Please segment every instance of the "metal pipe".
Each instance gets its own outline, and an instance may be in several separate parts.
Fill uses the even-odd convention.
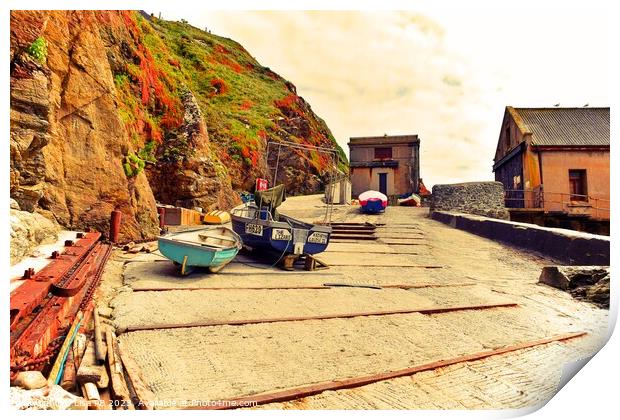
[[[110,242],[114,243],[118,242],[121,222],[122,217],[122,213],[118,210],[114,210],[111,214],[110,227],[110,231],[109,236]]]

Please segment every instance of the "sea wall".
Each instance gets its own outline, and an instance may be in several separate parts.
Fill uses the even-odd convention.
[[[608,266],[610,262],[610,237],[557,228],[548,228],[530,224],[501,220],[482,216],[440,211],[436,211],[431,214],[432,218],[459,229],[464,230],[491,239],[503,242],[532,251],[537,252],[567,265],[599,265]]]
[[[432,189],[431,212],[440,211],[454,211],[464,213],[475,214],[500,219],[509,220],[509,213],[506,209],[504,203],[504,194],[503,185],[499,182],[467,182],[469,183],[447,184],[441,184],[435,185]]]

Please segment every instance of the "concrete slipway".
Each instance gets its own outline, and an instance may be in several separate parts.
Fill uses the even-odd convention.
[[[349,205],[335,208],[334,221],[385,223],[378,231],[377,241],[333,242],[320,257],[331,266],[328,270],[287,272],[254,262],[250,256],[241,255],[217,275],[195,273],[182,280],[175,276],[172,264],[152,254],[131,255],[118,251],[107,267],[100,293],[100,302],[109,302],[122,350],[134,360],[137,372],[153,397],[166,405],[183,405],[187,400],[216,401],[279,391],[330,381],[379,374],[575,332],[588,332],[585,336],[536,346],[351,388],[324,392],[304,398],[262,405],[257,408],[365,409],[370,408],[518,408],[543,402],[554,394],[564,363],[588,357],[601,346],[607,330],[608,312],[537,282],[541,268],[554,262],[453,228],[428,218],[426,209],[394,207],[378,217],[361,215]],[[355,313],[504,304],[517,305],[431,314],[412,312],[401,314],[231,325],[221,325],[231,321],[324,316]],[[281,212],[310,221],[318,221],[325,210],[319,196],[288,198]],[[380,285],[384,288],[317,288],[328,282]],[[207,322],[213,326],[140,330],[146,326]]]

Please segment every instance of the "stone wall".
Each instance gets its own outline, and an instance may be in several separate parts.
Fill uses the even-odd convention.
[[[432,197],[430,211],[447,211],[474,214],[501,219],[509,220],[509,212],[506,210],[504,202],[504,192],[503,185],[499,182],[467,182],[469,183],[447,184],[441,184],[435,185],[432,189]]]

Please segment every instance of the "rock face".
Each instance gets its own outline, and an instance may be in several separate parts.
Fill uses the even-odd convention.
[[[509,220],[509,214],[505,207],[503,185],[499,182],[467,182],[469,183],[449,184],[442,184],[434,185],[432,191],[432,198],[430,211],[449,211],[473,214],[506,220]]]
[[[148,169],[151,185],[157,197],[163,202],[170,203],[187,208],[200,207],[207,211],[214,209],[227,208],[236,203],[236,197],[231,185],[230,178],[219,176],[224,169],[220,161],[212,155],[209,143],[209,138],[202,114],[194,96],[189,92],[185,92],[182,98],[185,111],[182,125],[180,129],[179,139],[195,151],[183,161],[177,161],[167,162]]]
[[[610,296],[610,274],[609,267],[603,266],[551,266],[544,267],[539,278],[539,282],[563,290],[570,292],[572,296],[578,299],[591,302],[602,308],[609,308]]]
[[[60,228],[57,224],[39,214],[10,209],[10,260],[12,265],[27,256],[38,244],[56,242]]]
[[[327,126],[296,93],[293,85],[260,64],[234,41],[208,34],[184,23],[168,22],[136,12],[122,11],[12,11],[10,48],[11,70],[10,192],[22,210],[39,213],[65,227],[75,229],[94,228],[107,235],[111,210],[123,212],[120,241],[154,236],[158,231],[156,200],[162,203],[209,209],[226,209],[239,202],[238,190],[250,189],[256,177],[268,175],[264,151],[268,141],[288,140],[298,143],[333,147],[335,142]],[[283,161],[282,173],[292,173],[292,179],[285,179],[289,192],[317,192],[329,164],[323,156],[290,153]]]
[[[119,117],[115,101],[114,84],[99,26],[90,12],[19,12],[13,11],[11,15],[11,54],[13,58],[11,66],[11,194],[25,211],[38,211],[66,227],[80,229],[90,227],[108,233],[111,210],[120,209],[124,214],[120,238],[137,238],[154,235],[157,231],[154,197],[144,174],[128,180],[121,165],[122,149],[130,147],[130,141]],[[47,55],[44,63],[28,54],[28,46],[38,37],[44,38],[47,45]],[[38,19],[31,19],[33,13]]]

